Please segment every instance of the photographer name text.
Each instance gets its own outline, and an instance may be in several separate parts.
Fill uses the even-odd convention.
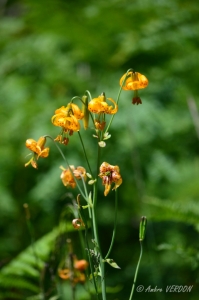
[[[150,285],[147,287],[142,286],[144,285],[140,285],[136,287],[137,292],[158,292],[175,293],[188,293],[192,291],[193,285],[167,285],[165,289],[157,287],[157,286],[154,287]]]

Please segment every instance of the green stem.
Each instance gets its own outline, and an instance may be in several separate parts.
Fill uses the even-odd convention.
[[[78,182],[73,173],[73,171],[72,171],[70,166],[63,153],[59,146],[57,144],[51,136],[47,135],[43,136],[46,137],[47,137],[51,139],[55,144],[62,157],[66,163],[69,169],[70,170],[74,180],[75,180],[77,186],[83,198],[87,201],[87,197],[86,196],[83,192],[79,184],[78,183]]]
[[[72,102],[77,99],[81,101],[82,101],[81,97],[77,96],[75,96],[71,99],[71,103]]]
[[[97,164],[96,175],[96,181],[94,185],[93,192],[93,199],[92,216],[92,220],[94,236],[95,243],[97,244],[97,248],[95,247],[96,254],[98,251],[100,255],[100,267],[99,267],[101,275],[101,281],[102,299],[105,300],[106,300],[106,290],[105,271],[105,265],[102,254],[100,246],[98,232],[96,214],[97,200],[98,182],[98,176],[100,161],[101,148],[98,146]]]
[[[93,178],[93,176],[92,172],[89,161],[88,160],[88,159],[84,145],[80,132],[78,130],[78,133],[81,143],[85,157],[89,170],[89,171]]]
[[[115,191],[115,214],[114,227],[112,237],[111,244],[108,251],[106,257],[105,255],[105,259],[109,257],[107,256],[109,256],[112,249],[115,238],[116,230],[117,222],[117,218],[118,202],[118,197],[117,188]]]
[[[116,103],[118,105],[120,97],[120,96],[124,82],[125,82],[126,78],[127,77],[129,72],[133,71],[133,69],[128,69],[126,73],[126,75],[122,83],[122,85],[119,90]],[[112,116],[108,125],[106,129],[105,133],[107,133],[111,125],[115,115],[112,115]]]
[[[137,278],[138,273],[141,260],[143,252],[142,243],[142,241],[140,241],[140,254],[136,269],[135,273],[134,278],[133,284],[131,292],[129,299],[130,300],[132,299],[134,291]]]
[[[89,263],[91,271],[92,277],[94,284],[95,289],[97,298],[98,300],[99,293],[98,295],[98,290],[97,286],[96,279],[94,272],[93,263],[91,259],[91,257],[89,249],[90,249],[89,246],[87,234],[88,234],[88,228],[86,222],[85,223],[85,240],[88,252]],[[84,213],[82,214],[84,215]],[[83,217],[84,220],[84,216]]]

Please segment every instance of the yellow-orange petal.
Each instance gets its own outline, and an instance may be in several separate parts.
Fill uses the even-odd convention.
[[[66,123],[65,118],[66,117],[60,117],[60,115],[55,115],[51,118],[51,122],[52,122],[54,126],[64,127],[65,125],[65,121]]]
[[[75,117],[80,120],[81,119],[85,116],[84,115],[80,108],[75,104],[73,102],[71,105],[74,116]]]
[[[80,129],[80,125],[76,117],[72,115],[70,117],[66,117],[65,120],[65,125],[63,127],[68,130],[77,131],[81,130]]]
[[[31,139],[27,139],[26,142],[26,147],[30,150],[34,152],[38,151],[36,150],[37,142],[35,140]]]
[[[42,136],[42,138],[41,136],[37,142],[37,147],[40,147],[42,150],[46,142],[46,138]]]
[[[148,80],[145,76],[138,72],[129,72],[126,77],[126,74],[125,74],[121,77],[120,82],[120,86],[121,86],[123,90],[136,90],[146,88],[148,84]]]
[[[88,110],[92,112],[97,114],[102,112],[103,110],[103,108],[101,104],[101,101],[98,100],[98,98],[95,98],[91,100],[88,105]]]
[[[64,172],[62,172],[60,177],[65,187],[66,185],[66,187],[69,186],[73,188],[77,187],[76,186],[76,183],[70,170],[68,169],[64,170],[62,171]],[[74,166],[70,166],[70,167],[72,171],[74,170]]]
[[[115,101],[111,98],[108,98],[106,99],[110,101],[114,104],[114,108],[111,107],[113,106],[109,106],[108,108],[108,112],[106,111],[107,114],[113,114],[117,113],[118,109],[118,106]]]
[[[65,280],[69,279],[70,277],[70,270],[68,269],[59,270],[61,269],[58,270],[59,277]]]
[[[111,184],[105,184],[105,186],[104,195],[107,196],[110,190],[111,186]]]
[[[41,157],[45,158],[48,157],[50,149],[51,148],[46,148],[41,151],[40,152],[39,154],[38,152],[38,158]]]
[[[38,167],[36,161],[34,160],[34,156],[32,157],[31,158],[25,165],[25,167],[29,166],[31,164],[33,168],[37,169]]]
[[[107,98],[107,100],[108,100],[114,104],[114,108],[105,101],[105,97],[102,95],[101,95],[97,98],[95,98],[90,101],[88,105],[88,107],[89,111],[90,111],[97,114],[102,113],[111,114],[115,114],[117,112],[118,108],[116,102],[111,98]]]
[[[115,185],[113,189],[111,190],[114,190],[118,188],[122,183],[122,178],[121,178],[115,182]]]
[[[88,266],[88,262],[86,260],[82,259],[83,260],[76,260],[74,263],[74,268],[80,271],[82,271],[86,270]]]
[[[64,116],[68,116],[68,108],[63,106],[59,108],[60,109],[55,110],[55,115],[60,114],[62,114]]]

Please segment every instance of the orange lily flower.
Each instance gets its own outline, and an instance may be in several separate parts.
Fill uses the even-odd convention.
[[[84,116],[84,115],[77,105],[72,103],[70,103],[65,107],[63,106],[55,111],[55,115],[51,118],[53,125],[58,126],[63,128],[65,132],[75,131],[79,131],[80,127],[78,120],[82,119]]]
[[[72,266],[71,270],[70,268],[59,269],[58,271],[59,277],[65,280],[71,280],[74,284],[79,283],[77,282],[83,283],[86,281],[86,277],[84,273],[88,266],[88,262],[85,260],[84,259],[80,260],[77,259],[76,255],[72,255]]]
[[[120,170],[118,166],[113,166],[106,162],[103,162],[100,167],[100,172],[99,177],[102,178],[102,182],[105,187],[104,195],[107,196],[110,190],[112,182],[116,184],[112,190],[117,189],[122,183],[122,178],[120,174]]]
[[[76,183],[72,174],[69,168],[67,169],[62,168],[64,167],[59,167],[63,170],[60,177],[64,185],[64,186],[68,187],[69,186],[73,188],[77,187],[76,186]],[[70,167],[72,171],[76,168],[75,167],[71,165]]]
[[[65,280],[71,280],[74,284],[79,283],[84,283],[86,281],[86,277],[85,274],[79,271],[80,272],[75,272],[75,274],[68,269],[67,268],[65,269],[61,269],[63,270],[59,269],[58,271],[59,277]]]
[[[138,98],[138,90],[141,89],[146,88],[148,85],[148,79],[143,75],[137,72],[132,71],[127,74],[125,74],[121,77],[120,82],[120,86],[121,86],[123,90],[133,90],[134,92],[134,96],[132,100],[132,103],[135,104],[141,104],[142,102],[140,98],[139,96]]]
[[[39,159],[39,157],[43,157],[44,158],[48,157],[49,153],[49,147],[45,148],[46,138],[44,137],[40,137],[38,141],[33,140],[35,139],[30,139],[26,140],[26,147],[34,153],[34,155],[25,165],[26,166],[28,166],[30,164],[35,168],[37,168],[37,164],[35,160],[34,159],[35,154],[36,156],[37,154],[37,159]]]
[[[77,270],[82,271],[86,270],[88,266],[88,262],[85,260],[84,259],[80,260],[74,259],[74,268]]]
[[[95,98],[90,101],[88,105],[88,110],[96,114],[102,113],[109,114],[113,114],[117,113],[118,109],[118,107],[115,101],[111,98],[106,98],[103,92],[98,98]],[[107,105],[109,104],[105,101],[108,100],[113,103],[114,107],[111,105]]]
[[[84,178],[82,179],[86,180],[86,170],[82,167],[80,166],[76,168],[72,165],[71,164],[70,168],[66,169],[61,166],[60,168],[63,170],[60,177],[63,183],[66,187],[70,186],[70,187],[74,188],[76,187],[76,183],[74,177],[77,179],[79,179]],[[73,171],[73,175],[72,173]]]

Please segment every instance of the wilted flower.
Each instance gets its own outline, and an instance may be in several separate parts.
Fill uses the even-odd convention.
[[[64,135],[59,135],[53,140],[56,141],[62,144],[67,145],[68,145],[69,141],[69,138],[67,137],[62,136]]]
[[[102,182],[105,187],[104,195],[107,196],[108,192],[109,193],[111,186],[112,183],[115,183],[113,190],[118,188],[122,183],[122,178],[120,174],[120,170],[118,166],[113,166],[106,162],[103,162],[100,167],[100,172],[99,177],[102,178]]]
[[[83,167],[79,166],[76,168],[72,165],[70,165],[70,169],[68,168],[66,169],[61,166],[60,168],[63,170],[60,177],[64,185],[68,187],[69,186],[73,188],[77,187],[76,186],[76,183],[74,177],[77,179],[82,179],[86,180],[86,171]]]
[[[71,170],[74,171],[75,167],[71,165],[69,170],[69,168],[66,169],[62,167],[59,167],[63,170],[60,177],[64,185],[64,186],[68,187],[69,186],[73,188],[77,187],[76,186],[76,183],[74,179],[74,177],[71,172]]]
[[[65,107],[63,106],[55,111],[55,115],[51,118],[53,125],[58,126],[63,128],[64,132],[77,131],[79,131],[80,127],[78,120],[82,119],[84,115],[83,114],[79,107],[76,104],[70,103]]]
[[[121,77],[120,82],[120,86],[121,86],[123,90],[133,90],[134,92],[134,96],[132,100],[132,103],[135,104],[141,104],[142,102],[140,98],[139,96],[138,98],[138,90],[141,89],[146,88],[148,84],[148,79],[143,75],[137,72],[131,71],[132,72],[128,72],[128,74],[125,74]]]
[[[82,179],[82,177],[85,181],[87,177],[85,168],[84,168],[80,166],[78,166],[73,172],[74,176],[78,179]]]
[[[106,124],[106,122],[105,121],[95,120],[94,121],[95,127],[98,131],[99,130],[103,131]]]
[[[72,224],[75,229],[80,229],[80,228],[85,226],[82,220],[83,219],[73,219]]]
[[[102,113],[109,114],[113,114],[117,113],[118,109],[118,107],[115,101],[111,98],[106,98],[104,93],[97,97],[99,98],[95,98],[90,101],[88,105],[88,110],[96,114]],[[107,105],[109,104],[105,101],[108,100],[113,103],[114,107],[111,105]]]
[[[38,160],[40,156],[41,157],[45,158],[48,157],[50,148],[48,147],[45,148],[46,138],[44,137],[40,137],[38,141],[36,141],[33,139],[27,139],[26,142],[26,147],[33,152],[34,156],[32,156],[30,160],[24,165],[27,166],[30,164],[35,168],[37,168],[37,164],[35,160],[35,156]]]

